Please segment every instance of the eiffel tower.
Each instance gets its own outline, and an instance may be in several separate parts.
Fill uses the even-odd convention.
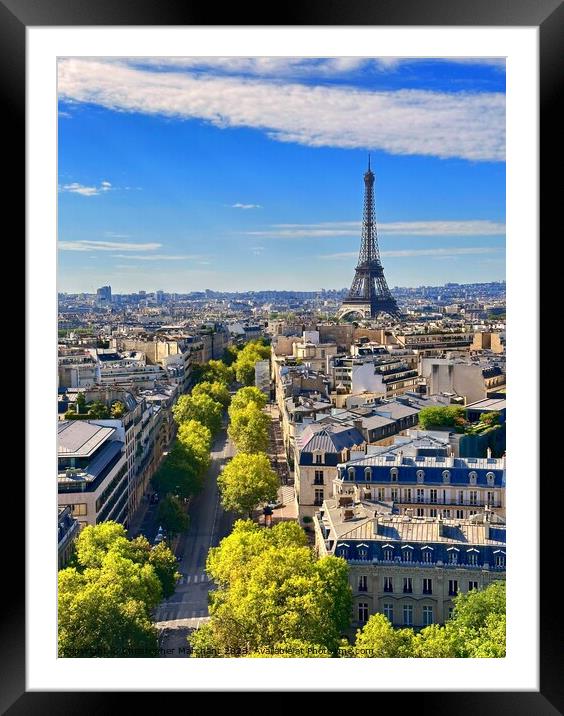
[[[386,281],[381,263],[377,239],[374,200],[374,174],[371,170],[369,155],[368,168],[364,175],[365,189],[360,253],[352,285],[346,299],[344,299],[337,314],[339,318],[355,313],[359,314],[366,318],[375,318],[381,313],[385,313],[398,320],[401,315],[396,302],[391,294]]]

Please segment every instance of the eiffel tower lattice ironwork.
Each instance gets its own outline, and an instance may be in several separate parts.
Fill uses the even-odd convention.
[[[364,182],[365,186],[361,244],[359,258],[351,288],[338,313],[339,318],[357,312],[366,318],[374,318],[381,313],[385,313],[394,318],[399,318],[401,314],[395,300],[391,294],[386,281],[380,257],[377,239],[374,197],[374,174],[371,170],[369,157],[367,170],[364,175]]]

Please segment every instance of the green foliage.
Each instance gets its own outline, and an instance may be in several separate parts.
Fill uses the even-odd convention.
[[[485,425],[490,426],[499,425],[501,421],[501,416],[500,412],[496,411],[489,412],[483,413],[480,418],[480,422],[484,423]]]
[[[278,656],[327,656],[337,652],[342,632],[348,627],[351,607],[351,593],[346,562],[340,558],[328,557],[318,560],[305,543],[305,535],[296,523],[281,523],[268,530],[248,521],[237,521],[233,530],[208,556],[207,571],[220,587],[211,593],[210,622],[190,639],[195,656],[273,656],[272,647],[305,653],[286,653]]]
[[[261,390],[253,386],[240,388],[233,396],[229,412],[240,410],[246,408],[249,403],[253,403],[260,409],[265,408],[267,401],[267,397]]]
[[[221,382],[228,385],[234,380],[234,373],[233,369],[221,360],[210,360],[206,365],[203,374],[203,380],[211,382]]]
[[[174,593],[177,581],[180,575],[177,569],[177,562],[175,557],[171,550],[164,542],[160,542],[159,544],[151,549],[149,553],[149,561],[161,583],[163,591],[163,598],[167,598]]]
[[[497,580],[483,590],[473,590],[455,597],[453,617],[443,626],[435,624],[425,628],[416,634],[410,629],[395,630],[383,614],[372,615],[362,630],[357,631],[356,643],[352,648],[352,655],[363,658],[504,658],[506,651],[506,642],[505,583]]]
[[[202,475],[189,450],[177,439],[152,479],[153,486],[157,492],[164,494],[170,493],[177,494],[182,498],[186,498],[199,492],[202,487]]]
[[[261,341],[249,341],[239,352],[233,365],[235,370],[235,375],[238,382],[250,386],[254,384],[255,374],[255,365],[257,361],[266,359],[270,357],[270,348]]]
[[[195,420],[206,426],[214,436],[221,428],[223,410],[222,405],[206,394],[198,394],[196,395],[184,395],[179,398],[172,410],[176,422],[180,425],[189,420]]]
[[[419,427],[424,430],[436,427],[452,427],[462,420],[464,423],[465,411],[463,407],[450,405],[442,407],[430,407],[424,408],[419,412],[418,417]]]
[[[117,419],[122,418],[126,411],[126,407],[123,402],[117,400],[112,403],[111,410],[111,417]]]
[[[225,365],[230,366],[234,363],[237,357],[239,350],[236,346],[232,345],[227,347],[224,352],[222,359],[222,361]]]
[[[157,648],[156,632],[151,621],[150,612],[170,589],[168,580],[177,578],[176,567],[171,572],[171,562],[175,559],[168,548],[163,545],[155,556],[146,539],[142,537],[131,541],[127,539],[124,527],[116,523],[108,522],[84,528],[77,538],[75,566],[60,570],[58,590],[59,652],[60,657],[92,656],[109,657],[132,656],[154,656]]]
[[[81,413],[85,411],[86,409],[86,400],[85,395],[82,391],[77,394],[76,400],[76,404],[77,412]]]
[[[189,519],[182,502],[175,494],[167,494],[159,503],[157,514],[159,522],[170,536],[174,536],[185,531],[188,527]]]
[[[254,402],[249,402],[245,408],[230,411],[231,420],[228,429],[228,434],[239,451],[250,454],[252,453],[267,452],[269,441],[269,430],[270,418],[258,408]]]
[[[227,408],[229,406],[231,398],[229,391],[229,389],[225,383],[218,381],[211,382],[207,381],[203,381],[194,387],[191,394],[193,396],[202,395],[206,395],[210,397],[215,401],[221,404],[223,408]]]
[[[279,483],[277,474],[271,468],[268,458],[264,453],[252,454],[240,452],[227,464],[218,478],[218,485],[220,490],[223,507],[227,510],[251,516],[253,511],[260,503],[276,499]]]

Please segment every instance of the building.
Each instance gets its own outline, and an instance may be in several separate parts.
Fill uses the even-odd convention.
[[[58,507],[58,570],[64,568],[68,562],[73,552],[74,542],[79,530],[79,523],[72,515],[72,510],[70,505]]]
[[[355,427],[334,425],[310,424],[296,437],[294,462],[295,468],[295,488],[298,505],[299,518],[306,516],[312,517],[317,508],[323,504],[324,499],[332,493],[332,484],[336,474],[336,467],[343,458],[344,451],[363,446],[364,437]]]
[[[421,364],[421,373],[427,384],[427,390],[429,394],[450,393],[463,398],[466,403],[474,403],[489,397],[492,392],[506,385],[506,376],[501,364],[493,364],[488,360],[470,360],[439,358],[423,358]]]
[[[344,558],[349,564],[349,579],[353,594],[353,628],[361,628],[373,613],[383,613],[394,626],[421,628],[436,623],[443,623],[451,616],[454,596],[475,589],[482,589],[494,581],[505,579],[506,561],[506,535],[505,524],[486,510],[467,520],[429,519],[395,515],[372,503],[358,502],[343,498],[326,500],[314,518],[316,549],[319,556],[332,555]]]
[[[334,484],[334,496],[350,495],[362,499],[390,503],[399,514],[424,518],[466,519],[486,509],[505,518],[505,458],[457,458],[452,456],[447,433],[444,438],[424,434],[413,437],[396,438],[395,444],[387,447],[367,446],[365,454],[338,463]]]
[[[494,353],[505,353],[505,336],[500,333],[485,332],[478,332],[474,334],[472,343],[470,346],[470,351],[491,351]]]
[[[270,400],[270,363],[269,359],[266,359],[255,362],[255,386],[265,394]]]
[[[347,403],[343,396],[369,393],[376,397],[391,398],[406,392],[414,390],[419,381],[418,371],[402,356],[393,356],[386,349],[372,349],[365,354],[353,356],[336,356],[327,359],[327,373],[331,382],[332,400],[338,408]]]
[[[165,369],[160,365],[152,365],[147,363],[145,353],[138,351],[126,351],[119,353],[110,349],[95,349],[95,355],[99,365],[99,382],[102,386],[147,388],[154,387],[155,382],[163,380],[167,375]]]
[[[113,425],[100,425],[95,421],[76,420],[58,422],[58,503],[60,507],[69,507],[71,515],[82,525],[93,525],[109,520],[125,523],[127,518],[128,492],[128,474],[124,432],[115,420]]]
[[[103,307],[111,304],[112,297],[111,286],[104,286],[97,289],[96,296],[96,303],[98,307]]]
[[[459,331],[445,332],[429,332],[416,332],[412,333],[396,334],[395,338],[401,347],[407,349],[416,351],[421,355],[436,355],[445,350],[451,350],[455,349],[468,350],[473,340],[473,334]]]
[[[93,386],[100,380],[100,372],[98,363],[95,357],[93,357],[90,351],[80,348],[73,349],[60,347],[58,359],[58,385],[62,388],[88,388]]]

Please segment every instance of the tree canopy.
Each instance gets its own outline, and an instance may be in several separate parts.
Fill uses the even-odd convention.
[[[253,385],[255,377],[255,365],[257,361],[266,359],[270,357],[270,348],[266,346],[260,340],[248,342],[238,353],[235,361],[233,365],[237,381],[247,386]]]
[[[182,395],[172,409],[175,420],[180,425],[189,420],[195,420],[206,426],[214,436],[221,429],[223,408],[222,405],[207,394],[198,394],[194,395]]]
[[[210,621],[190,638],[194,656],[270,656],[273,649],[285,647],[289,650],[315,649],[324,655],[336,653],[343,631],[348,627],[351,605],[351,593],[346,562],[340,558],[328,557],[317,560],[311,549],[306,546],[303,532],[296,523],[281,523],[268,530],[249,522],[237,521],[233,530],[208,556],[207,571],[220,587],[211,594]],[[315,654],[293,654],[293,656],[315,656]]]
[[[60,570],[58,577],[59,656],[63,657],[84,656],[116,657],[131,656],[154,656],[157,648],[156,632],[151,621],[150,611],[158,604],[163,595],[171,594],[178,575],[174,556],[165,545],[153,551],[145,538],[127,539],[125,528],[117,523],[107,522],[99,525],[85,527],[77,537],[75,566]]]
[[[201,395],[207,395],[217,402],[221,404],[223,408],[227,408],[229,406],[231,398],[228,386],[224,382],[216,380],[212,382],[208,381],[204,381],[194,386],[191,393],[192,396]]]
[[[421,428],[425,430],[435,427],[451,427],[455,425],[457,420],[464,419],[465,415],[465,410],[462,406],[449,405],[442,407],[428,407],[421,410],[418,415],[418,423]]]
[[[246,407],[230,411],[230,423],[228,429],[228,435],[233,441],[238,450],[247,454],[262,452],[266,452],[269,442],[269,430],[270,418],[253,402],[249,402]]]
[[[159,503],[157,513],[158,521],[170,536],[174,536],[186,530],[189,523],[189,519],[182,502],[178,497],[173,494],[167,494]]]
[[[253,386],[247,386],[239,389],[233,396],[229,412],[240,410],[246,408],[249,403],[253,403],[260,409],[265,408],[267,401],[267,397],[261,390]]]
[[[279,483],[277,474],[271,468],[268,458],[264,453],[252,454],[240,452],[236,454],[219,475],[218,482],[223,507],[227,510],[250,516],[259,503],[276,499]]]

